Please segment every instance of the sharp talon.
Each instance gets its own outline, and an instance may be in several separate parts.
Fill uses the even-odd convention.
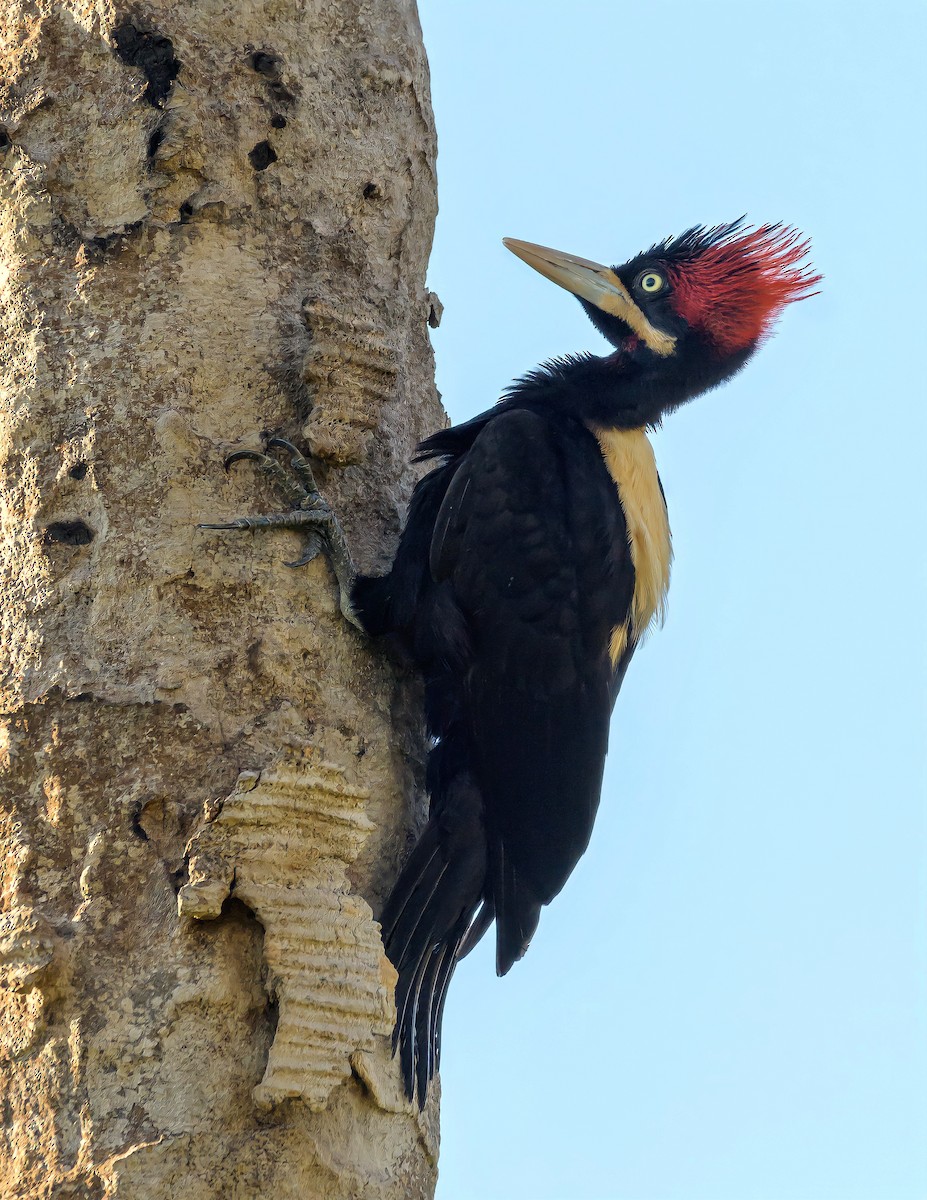
[[[305,566],[312,562],[319,554],[322,548],[321,539],[314,538],[309,541],[303,554],[298,560],[284,562],[284,565],[290,568],[300,568]]]
[[[260,462],[266,460],[266,456],[257,451],[249,450],[241,450],[228,455],[224,460],[224,468],[227,472],[232,464],[242,460],[251,460]]]
[[[238,518],[232,522],[198,524],[197,529],[221,531],[276,529],[299,529],[303,534],[305,542],[300,558],[283,564],[290,569],[298,569],[308,565],[325,550],[338,584],[340,609],[346,619],[363,632],[362,626],[350,604],[350,594],[356,578],[356,570],[337,517],[318,489],[309,460],[293,443],[286,438],[262,434],[263,451],[243,449],[232,452],[223,460],[226,473],[235,464],[245,460],[255,463],[272,484],[283,492],[291,506],[288,512]],[[282,463],[272,451],[279,451],[289,456],[289,465]]]
[[[318,555],[319,549],[310,552],[306,552],[300,559],[293,561],[284,561],[283,565],[289,568],[295,569],[304,567],[311,563]]]
[[[268,439],[265,445],[267,450],[276,449],[282,450],[290,456],[290,467],[295,473],[299,479],[302,487],[310,492],[317,492],[317,486],[310,463],[300,450],[289,440],[281,437],[273,437]]]
[[[267,440],[266,445],[266,449],[275,448],[279,448],[284,450],[290,454],[295,458],[305,458],[294,444],[288,440],[280,437],[275,436]]]

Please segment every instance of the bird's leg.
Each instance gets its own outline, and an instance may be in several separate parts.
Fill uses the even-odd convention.
[[[292,506],[290,512],[244,517],[225,523],[202,523],[197,528],[234,531],[276,528],[299,529],[308,534],[303,554],[296,560],[284,564],[296,568],[310,564],[324,546],[335,574],[339,589],[340,609],[345,618],[358,628],[363,629],[351,605],[351,593],[357,572],[339,521],[328,503],[319,493],[309,462],[294,445],[285,439],[275,437],[267,441],[266,450],[280,449],[289,454],[291,474],[270,454],[247,450],[235,452],[225,459],[226,470],[237,461],[252,460],[281,489]]]

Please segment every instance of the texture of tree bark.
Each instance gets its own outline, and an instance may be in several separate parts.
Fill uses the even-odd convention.
[[[406,847],[409,799],[420,794],[422,749],[416,686],[342,620],[325,558],[295,572],[282,564],[301,552],[295,532],[209,534],[195,524],[285,508],[282,496],[247,462],[223,472],[223,455],[275,431],[314,451],[318,478],[366,569],[388,557],[412,482],[407,459],[418,437],[441,423],[426,327],[433,304],[423,285],[435,214],[434,131],[415,0],[144,0],[123,9],[109,0],[6,0],[0,37],[0,639],[0,814],[4,853],[0,934],[0,1063],[4,1128],[0,1152],[0,1196],[143,1200],[415,1198],[433,1193],[437,1137],[435,1100],[420,1115],[403,1100],[389,1050],[392,975],[371,917]]]

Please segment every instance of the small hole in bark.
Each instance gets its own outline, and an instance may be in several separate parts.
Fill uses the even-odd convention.
[[[363,189],[363,196],[365,200],[378,199],[380,198],[381,194],[379,186],[373,182],[368,182]]]
[[[0,153],[3,153],[8,150],[11,144],[11,140],[8,132],[6,128],[0,125]]]
[[[287,121],[283,115],[276,113],[272,115],[270,122],[271,126],[276,129],[281,129],[286,127]]]
[[[80,461],[70,468],[68,472],[69,477],[75,480],[81,480],[85,478],[88,470],[87,464],[82,461]]]
[[[144,30],[127,21],[113,31],[113,40],[118,57],[124,62],[141,70],[148,82],[143,98],[154,107],[160,107],[170,92],[181,66],[179,60],[175,57],[171,40],[156,32]]]
[[[159,148],[163,144],[165,137],[165,132],[162,126],[158,126],[152,133],[149,138],[147,148],[147,154],[149,159],[154,159]]]
[[[251,57],[251,64],[253,69],[260,74],[267,76],[275,76],[278,72],[280,67],[281,61],[279,57],[269,52],[261,51],[257,51]]]
[[[279,1000],[268,998],[265,1008],[265,1014],[268,1028],[269,1040],[272,1042],[275,1036],[279,1021]]]
[[[179,212],[181,224],[187,223],[194,214],[194,209],[192,204],[190,201],[186,201],[180,205]]]
[[[46,529],[43,538],[46,545],[52,542],[77,546],[90,544],[94,537],[94,533],[82,520],[51,523]]]
[[[254,146],[248,155],[250,161],[253,167],[257,171],[263,171],[270,165],[277,160],[277,155],[269,141],[265,140]]]
[[[132,814],[130,823],[132,832],[139,839],[146,842],[150,840],[149,836],[141,824],[141,819],[145,806],[138,804]]]

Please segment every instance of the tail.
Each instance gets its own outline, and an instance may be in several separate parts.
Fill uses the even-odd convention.
[[[502,839],[492,839],[490,853],[492,906],[496,924],[496,974],[503,977],[516,962],[523,957],[538,926],[543,900],[538,898],[535,888],[506,853]]]
[[[381,917],[386,953],[399,975],[396,993],[397,1019],[393,1037],[393,1052],[398,1050],[405,1093],[423,1108],[429,1083],[439,1067],[442,1016],[449,983],[462,950],[467,951],[488,927],[493,915],[485,908],[473,921],[487,888],[488,856],[481,795],[470,773],[457,774],[436,797],[428,823],[392,891]]]

